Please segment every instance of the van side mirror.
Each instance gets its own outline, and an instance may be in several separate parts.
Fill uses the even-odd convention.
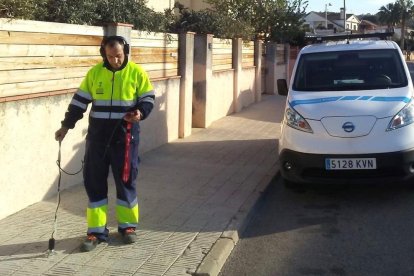
[[[287,82],[286,79],[278,79],[277,82],[277,86],[278,94],[283,96],[287,96],[288,92]]]

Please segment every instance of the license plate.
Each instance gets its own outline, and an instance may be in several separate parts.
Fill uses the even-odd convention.
[[[326,170],[358,170],[375,169],[377,168],[376,163],[376,158],[346,158],[342,159],[338,158],[332,159],[328,158],[326,159],[325,160],[325,166]]]

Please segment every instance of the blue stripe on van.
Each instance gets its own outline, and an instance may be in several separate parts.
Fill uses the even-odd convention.
[[[361,96],[345,96],[340,99],[341,101],[348,100],[355,100],[359,98]]]
[[[410,102],[410,98],[404,97],[374,97],[374,98],[370,100],[373,101],[379,101],[390,102],[401,101],[406,103]]]
[[[362,96],[357,100],[368,100],[374,97],[370,96]]]
[[[402,102],[407,103],[411,101],[411,98],[405,97],[384,97],[364,96],[340,96],[336,97],[332,97],[320,98],[305,100],[295,100],[289,103],[293,107],[297,105],[310,104],[316,104],[330,102],[347,100],[348,101],[352,101],[356,100],[361,101],[361,100],[366,101],[388,102]]]
[[[330,97],[328,98],[321,98],[306,100],[299,100],[293,101],[291,102],[291,106],[293,107],[297,105],[306,104],[313,104],[329,102],[336,101],[342,98],[343,97]]]

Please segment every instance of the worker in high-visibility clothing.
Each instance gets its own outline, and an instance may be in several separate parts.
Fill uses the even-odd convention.
[[[118,225],[118,231],[122,236],[124,243],[132,243],[136,241],[136,229],[139,218],[136,184],[139,159],[138,154],[139,132],[139,122],[147,118],[153,108],[155,95],[147,73],[141,67],[128,59],[129,45],[123,37],[117,36],[109,36],[102,40],[100,52],[104,60],[90,69],[71,101],[60,129],[55,132],[56,141],[62,141],[69,129],[73,129],[77,121],[83,117],[89,103],[92,103],[89,119],[89,126],[86,141],[83,178],[85,187],[89,200],[87,211],[87,237],[80,248],[84,251],[92,251],[100,242],[107,241],[109,232],[107,227],[108,185],[107,180],[110,165],[111,166],[116,186],[117,195],[116,210]],[[129,147],[129,172],[126,183],[123,179],[125,157]],[[125,140],[128,122],[133,124],[129,134],[131,139],[130,146]]]

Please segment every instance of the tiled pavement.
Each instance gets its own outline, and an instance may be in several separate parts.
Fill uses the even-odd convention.
[[[277,157],[277,142],[285,99],[278,96],[264,96],[262,102],[254,104],[237,114],[220,119],[207,129],[196,129],[189,138],[178,140],[144,154],[141,158],[140,175],[138,185],[138,195],[140,211],[140,225],[138,231],[138,241],[131,245],[123,245],[116,231],[116,223],[114,211],[114,184],[110,177],[110,206],[108,226],[111,231],[109,243],[102,243],[93,252],[85,253],[79,252],[79,246],[85,235],[85,211],[87,200],[83,187],[79,185],[62,192],[62,200],[58,215],[58,226],[56,238],[56,254],[46,258],[45,253],[53,227],[53,221],[56,205],[55,198],[35,204],[0,221],[0,275],[164,275],[173,276],[200,273],[200,265],[219,239],[228,239],[235,235],[242,226],[255,202],[278,170]]]

